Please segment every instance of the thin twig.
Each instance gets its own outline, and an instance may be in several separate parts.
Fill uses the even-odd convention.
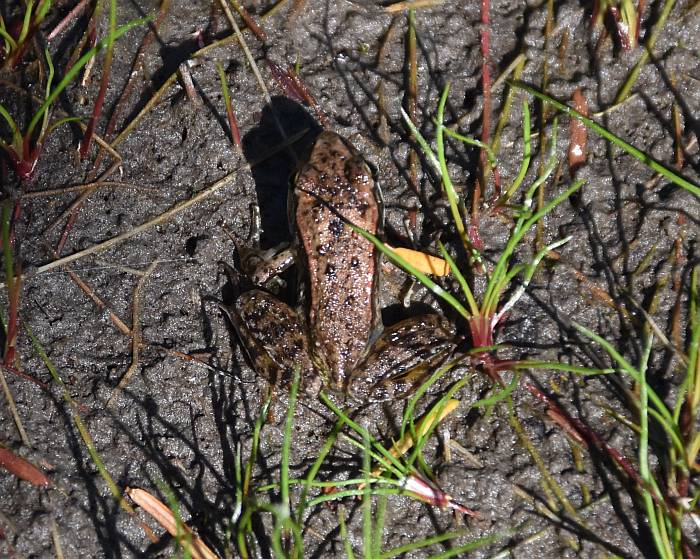
[[[3,369],[3,367],[0,367],[0,383],[2,386],[8,408],[9,408],[23,444],[29,447],[31,443],[24,428],[8,384],[7,384]]]
[[[178,213],[197,203],[216,192],[233,181],[239,171],[234,171],[208,187],[199,192],[191,198],[178,203],[165,212],[150,220],[124,233],[75,253],[36,268],[32,273],[26,275],[27,278],[46,272],[75,261],[89,255],[103,251],[116,245],[123,241],[166,221]]]
[[[241,30],[235,20],[226,0],[218,0],[226,16],[238,39],[239,44],[243,51],[257,81],[266,103],[271,107],[273,106],[271,97],[261,74],[253,56],[248,47]],[[286,139],[287,135],[275,111],[272,111],[273,119],[282,138]],[[294,151],[290,149],[289,152],[294,161],[298,163],[298,159]]]
[[[154,187],[144,187],[131,183],[116,181],[98,181],[89,183],[67,187],[47,190],[26,192],[20,196],[21,200],[55,196],[59,196],[65,194],[84,191],[93,188],[99,189],[108,187],[129,189],[156,195],[162,195],[162,190]]]
[[[444,3],[444,0],[405,0],[384,7],[384,11],[388,13],[393,13],[422,8],[429,8],[438,6]]]
[[[115,148],[123,141],[153,107],[176,80],[178,75],[177,71],[168,77],[162,85],[139,112],[117,136],[111,143],[111,147]],[[199,59],[205,56],[211,51],[238,41],[238,36],[234,33],[230,35],[203,47],[190,56],[191,59]],[[287,0],[281,0],[261,17],[263,20],[274,15],[283,7]]]
[[[113,159],[113,163],[99,178],[98,183],[105,180],[117,169],[121,166],[123,160],[119,153],[113,148],[103,139],[95,133],[94,138],[97,143],[110,153]],[[42,234],[46,235],[58,225],[66,217],[74,211],[97,187],[92,190],[88,190],[69,206],[69,208],[65,211],[44,230]],[[60,254],[67,233],[64,229],[62,240],[57,249]],[[85,124],[79,123],[82,129],[85,130]],[[69,226],[67,223],[66,228]]]
[[[139,351],[141,343],[141,326],[140,322],[141,306],[141,296],[145,283],[158,265],[159,261],[155,259],[147,268],[138,282],[134,290],[132,308],[132,326],[131,330],[132,336],[132,361],[126,372],[105,405],[109,408],[113,407],[115,401],[126,386],[137,369],[139,365]]]
[[[64,556],[60,539],[60,535],[58,530],[58,526],[54,517],[51,517],[50,529],[52,541],[54,545],[56,559],[64,559]]]

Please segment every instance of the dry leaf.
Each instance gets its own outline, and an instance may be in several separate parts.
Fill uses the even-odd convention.
[[[18,456],[6,448],[0,447],[0,466],[8,471],[15,476],[36,486],[47,487],[51,484],[49,478],[35,466],[26,460]]]
[[[173,536],[180,538],[179,542],[189,553],[194,559],[218,559],[216,554],[207,547],[206,545],[188,526],[181,522],[178,531],[178,524],[171,510],[163,503],[158,499],[143,489],[135,488],[126,488],[125,492],[137,505],[141,507],[159,524]]]
[[[586,162],[587,156],[587,129],[585,125],[578,120],[572,118],[569,127],[569,135],[568,162],[571,173]],[[585,97],[582,93],[580,88],[576,88],[572,96],[573,107],[584,116],[588,116],[588,105]]]
[[[421,272],[427,274],[438,276],[447,276],[450,272],[449,264],[444,260],[438,257],[410,249],[404,248],[398,248],[390,247],[395,253]]]

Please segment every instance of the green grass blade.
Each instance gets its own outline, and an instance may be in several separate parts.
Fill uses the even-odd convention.
[[[416,441],[416,435],[413,423],[415,412],[415,408],[417,404],[433,384],[463,360],[462,355],[449,361],[432,374],[430,378],[420,386],[409,400],[403,415],[401,430],[399,439],[403,439],[409,427],[411,435]]]
[[[6,30],[2,16],[0,16],[0,37],[4,38],[5,44],[5,51],[6,55],[8,54],[17,48],[17,44],[10,34]]]
[[[8,124],[11,130],[12,136],[11,144],[12,146],[18,154],[22,154],[22,138],[18,126],[16,122],[5,108],[4,106],[0,104],[0,116],[2,116]]]
[[[40,0],[40,3],[36,11],[35,21],[35,25],[37,25],[43,21],[51,6],[51,0]]]
[[[591,119],[583,115],[568,105],[564,104],[528,85],[519,82],[512,85],[528,92],[539,99],[551,105],[581,122],[601,136],[637,159],[675,184],[688,191],[700,198],[700,187],[678,174],[671,169],[611,132]]]
[[[374,446],[383,458],[373,455],[374,459],[380,461],[385,468],[390,469],[398,476],[406,475],[405,466],[399,461],[385,448],[382,445],[374,444],[374,440],[367,430],[348,417],[345,413],[336,406],[324,392],[320,392],[319,398],[323,404],[327,406],[335,415],[344,420],[347,425],[362,437],[367,437],[373,442]],[[363,449],[363,443],[358,441],[354,441],[350,438],[349,442],[355,444]]]
[[[377,500],[377,505],[376,520],[374,526],[374,532],[373,532],[371,556],[378,559],[381,555],[383,531],[388,503],[388,495],[381,495]]]
[[[455,190],[449,175],[445,154],[444,137],[445,132],[444,119],[444,111],[449,91],[449,84],[447,84],[444,89],[439,102],[437,118],[436,139],[438,157],[443,185],[451,210],[454,225],[458,232],[466,251],[470,252],[471,244],[467,237],[464,225],[464,220],[460,210],[459,197]]]
[[[449,304],[461,315],[466,318],[470,317],[469,313],[459,301],[452,295],[436,283],[425,274],[421,272],[395,253],[383,243],[375,236],[361,228],[349,222],[346,222],[353,230],[370,241],[384,254],[394,263],[402,268],[412,275],[417,279],[435,295],[443,299]]]
[[[466,279],[460,270],[442,242],[438,240],[438,244],[442,257],[446,260],[451,271],[458,281],[473,315],[477,315],[479,311],[478,305],[470,288]]]
[[[301,376],[300,370],[296,367],[289,395],[288,409],[285,421],[283,443],[281,451],[280,480],[280,496],[281,502],[277,519],[278,524],[291,529],[296,532],[293,520],[290,511],[289,472],[289,465],[290,451],[292,440],[292,432],[296,407],[296,403]],[[294,550],[298,552],[298,557],[303,557],[303,550],[297,549],[304,544],[299,537],[294,537]]]
[[[363,431],[363,460],[364,488],[362,501],[363,523],[363,556],[367,559],[372,557],[372,536],[373,532],[372,527],[372,489],[370,473],[371,469],[370,450],[370,440],[368,431]]]
[[[693,271],[691,282],[689,311],[690,341],[688,349],[688,360],[687,375],[691,380],[690,388],[692,392],[691,400],[692,404],[692,410],[696,413],[700,402],[700,360],[699,356],[700,340],[700,307],[698,293],[698,276],[700,276],[700,266],[696,266]]]
[[[342,505],[338,511],[338,519],[340,531],[340,534],[347,559],[354,559],[354,553],[352,547],[351,538],[350,538],[347,530],[347,526],[345,518],[345,509]]]
[[[64,124],[72,122],[81,122],[83,118],[79,117],[67,117],[58,120],[50,125],[46,130],[44,135],[48,135],[54,130]]]
[[[299,501],[300,504],[297,510],[297,524],[302,525],[307,499],[310,489],[314,486],[314,481],[326,457],[337,439],[338,435],[345,424],[345,420],[341,417],[336,423],[333,429],[327,438],[322,447],[317,458],[303,481],[304,486]]]
[[[643,48],[639,59],[630,73],[613,101],[613,105],[617,105],[627,98],[639,75],[642,69],[649,59],[651,50],[654,46],[675,4],[675,0],[666,0],[663,9],[656,19],[651,31],[648,35]]]
[[[430,537],[420,541],[411,543],[392,549],[381,555],[381,559],[389,559],[415,551],[417,551],[426,547],[454,539],[474,534],[472,530],[463,530],[461,531],[449,532]],[[503,539],[509,537],[509,533],[500,533],[476,539],[469,543],[458,547],[453,547],[450,550],[439,555],[431,555],[430,558],[441,557],[447,557],[461,554],[490,545]],[[444,553],[452,553],[452,555],[445,555]]]
[[[472,145],[484,150],[487,154],[487,160],[491,169],[496,165],[496,157],[490,145],[471,137],[463,135],[446,127],[443,127],[444,133],[451,137],[469,145]],[[437,126],[437,119],[434,121]]]
[[[30,328],[25,325],[25,329],[31,341],[33,347],[55,382],[58,384],[62,391],[63,398],[70,408],[71,412],[71,416],[90,455],[98,471],[108,487],[113,497],[123,510],[131,514],[134,512],[132,508],[123,496],[119,488],[108,471],[96,448],[94,441],[80,415],[67,387],[61,378],[56,368],[52,362],[48,357],[43,347]]]
[[[497,263],[482,304],[482,314],[491,314],[495,313],[500,296],[505,286],[504,281],[507,271],[507,266],[509,259],[524,236],[533,225],[583,186],[584,181],[580,180],[575,182],[529,218],[511,235],[506,246]]]
[[[522,369],[527,369],[532,368],[557,370],[565,372],[569,372],[585,376],[608,374],[612,374],[617,372],[615,368],[597,369],[562,363],[558,362],[554,362],[534,360],[519,360],[509,364],[510,367],[517,370]]]
[[[640,476],[647,486],[640,488],[647,513],[647,519],[654,543],[661,558],[672,559],[667,541],[662,537],[657,520],[657,509],[649,488],[653,486],[653,480],[649,464],[649,412],[648,385],[646,379],[646,372],[649,355],[651,351],[653,338],[650,336],[645,345],[644,354],[639,369],[640,382],[639,407],[640,430],[639,437],[639,466]]]
[[[505,387],[499,390],[491,396],[477,400],[477,401],[470,405],[475,408],[488,407],[486,408],[492,407],[509,397],[518,385],[521,376],[519,373],[514,375],[512,381]],[[495,384],[493,385],[497,387],[499,385]]]
[[[115,32],[99,42],[82,56],[68,71],[56,87],[47,97],[32,118],[25,134],[26,136],[30,137],[34,129],[40,120],[55,100],[68,85],[72,82],[88,61],[111,42],[117,39],[130,30],[152,19],[149,15],[148,17],[136,19],[118,28]]]
[[[569,236],[563,239],[560,239],[548,245],[538,252],[533,259],[525,268],[525,272],[524,277],[511,297],[494,316],[493,321],[493,325],[497,324],[506,313],[510,311],[526,291],[533,276],[543,258],[551,251],[569,242],[573,237]],[[510,283],[510,273],[506,277],[506,283]]]
[[[523,202],[523,210],[515,225],[506,245],[498,260],[487,285],[486,291],[483,297],[480,314],[487,315],[495,314],[500,296],[505,287],[509,260],[523,235],[527,232],[527,218],[530,213],[535,192],[543,185],[555,168],[557,163],[556,154],[556,126],[555,126],[547,157],[547,163],[539,177],[535,180],[526,193]]]
[[[519,172],[504,194],[498,200],[496,205],[501,205],[507,203],[520,186],[526,175],[529,168],[532,154],[531,135],[531,125],[529,107],[527,102],[523,100],[523,142],[524,140],[523,156]]]
[[[440,175],[440,164],[437,157],[428,143],[417,128],[403,108],[400,108],[403,120],[410,132],[418,143],[429,164],[431,165],[436,173]]]
[[[648,410],[656,418],[667,433],[681,455],[685,455],[685,450],[682,441],[682,437],[678,429],[678,425],[674,421],[671,413],[661,399],[651,387],[647,386],[648,394],[649,398],[655,407]],[[639,384],[643,383],[639,372],[630,363],[626,361],[608,341],[578,323],[572,322],[573,326],[581,333],[601,345],[612,359]]]
[[[26,38],[28,33],[31,21],[33,8],[33,0],[29,0],[26,4],[25,9],[22,25],[18,38],[17,43],[21,45]]]

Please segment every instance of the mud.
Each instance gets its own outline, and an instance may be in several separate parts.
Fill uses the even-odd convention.
[[[371,2],[308,2],[298,12],[287,6],[262,23],[268,35],[266,46],[245,35],[272,97],[268,103],[237,44],[218,47],[189,66],[199,101],[191,101],[176,82],[117,148],[123,162],[113,179],[139,188],[101,187],[83,204],[63,254],[71,254],[136,227],[232,172],[230,184],[164,223],[70,266],[118,318],[131,327],[136,271],[159,262],[142,289],[139,320],[144,341],[136,372],[111,409],[105,405],[133,359],[130,340],[77,286],[64,269],[32,275],[33,270],[49,261],[64,224],[48,229],[76,197],[75,193],[24,200],[16,231],[16,257],[27,273],[19,320],[37,336],[76,402],[102,460],[119,487],[144,487],[167,501],[166,486],[178,502],[182,516],[217,553],[237,555],[225,536],[234,510],[237,451],[248,457],[254,424],[269,388],[247,365],[217,304],[231,295],[217,263],[235,260],[231,234],[246,239],[250,224],[250,203],[260,204],[265,248],[289,239],[286,217],[287,184],[296,164],[289,150],[272,150],[281,143],[279,128],[308,140],[322,127],[312,110],[288,98],[272,78],[264,57],[284,68],[298,64],[304,84],[327,116],[329,128],[350,138],[376,170],[386,201],[389,240],[409,246],[403,222],[408,210],[417,209],[420,247],[429,248],[430,235],[441,228],[448,243],[456,241],[431,173],[419,172],[418,194],[409,187],[409,138],[398,113],[405,96],[405,12],[393,17]],[[509,546],[514,557],[654,556],[653,549],[623,480],[600,454],[579,448],[580,466],[574,461],[573,444],[520,382],[513,395],[514,411],[530,441],[580,517],[553,522],[537,511],[540,504],[554,501],[540,471],[509,422],[508,406],[500,405],[491,414],[468,406],[487,392],[491,384],[480,370],[459,370],[472,379],[457,396],[463,403],[446,421],[452,438],[476,456],[479,465],[458,454],[444,463],[437,441],[424,451],[441,487],[480,515],[473,520],[402,496],[389,498],[383,550],[468,526],[469,536],[409,556],[435,555],[469,539],[500,533],[505,537],[473,555],[488,557]],[[686,282],[692,262],[697,263],[698,199],[654,176],[648,168],[589,132],[588,161],[576,174],[587,182],[578,195],[546,216],[541,234],[546,242],[571,234],[557,261],[548,260],[497,332],[500,358],[531,357],[609,367],[603,351],[570,332],[569,319],[584,324],[612,341],[632,361],[640,356],[640,337],[592,288],[648,305],[658,281],[674,272],[670,255],[678,238],[685,263],[677,272]],[[54,488],[41,490],[0,471],[0,553],[16,557],[54,557],[53,526],[65,557],[170,557],[172,540],[150,543],[138,523],[119,508],[86,449],[65,402],[23,330],[17,345],[22,369],[49,384],[47,391],[6,372],[6,378],[31,445],[22,445],[6,401],[0,407],[0,441],[47,471]],[[574,1],[556,2],[552,35],[545,41],[546,3],[494,1],[491,6],[492,75],[497,76],[522,52],[529,58],[522,79],[539,86],[547,69],[550,94],[566,101],[581,87],[593,113],[607,108],[643,49],[625,52],[608,40],[596,51],[600,29],[591,33],[589,9]],[[685,175],[698,182],[697,130],[700,23],[697,12],[676,6],[628,101],[597,120],[665,164],[674,164],[672,105],[677,104],[685,127]],[[461,119],[461,133],[480,134],[481,95],[478,2],[447,2],[415,13],[418,42],[417,100],[422,132],[431,139],[439,94],[450,83],[446,121]],[[119,118],[118,131],[137,114],[172,71],[198,48],[192,34],[207,29],[209,5],[174,0],[153,44],[146,52],[137,91]],[[628,416],[612,383],[535,369],[526,376],[623,453],[635,457],[637,440],[603,409],[607,406]],[[65,125],[50,136],[29,191],[84,184],[92,161],[75,164],[76,132]],[[302,400],[295,415],[291,477],[304,476],[332,428],[334,415],[319,402]],[[307,557],[345,556],[336,507],[318,506],[303,521]],[[277,482],[287,395],[279,394],[264,425],[253,485]],[[539,110],[531,98],[518,94],[502,136],[498,170],[506,186],[517,172],[522,152],[522,99],[529,100],[537,140]],[[117,43],[106,107],[113,107],[125,84],[144,29],[131,30]],[[358,417],[388,445],[400,426],[402,406],[397,404],[363,409]],[[361,475],[362,457],[351,445],[340,444],[319,474],[321,480]],[[450,143],[450,171],[459,188],[470,189],[477,174],[478,150]],[[500,255],[512,221],[483,211],[479,228],[488,260]],[[231,146],[215,62],[224,64],[243,141],[243,154]],[[672,394],[679,378],[659,345],[651,369],[662,394]],[[362,553],[362,510],[359,501],[345,500],[349,539],[357,554]],[[676,297],[671,282],[658,291],[657,321],[668,330]],[[261,514],[254,527],[262,557],[270,556],[271,519]],[[155,2],[120,6],[119,23],[158,10]],[[60,68],[75,37],[67,31],[53,45]],[[62,98],[62,106],[87,116],[74,87]],[[558,157],[565,161],[568,119],[560,118]],[[646,36],[661,7],[650,1],[641,33]],[[44,25],[50,30],[70,6],[58,6]],[[498,84],[493,96],[497,118],[506,86]],[[547,200],[569,183],[565,172],[559,185],[547,185]],[[393,292],[386,294],[387,321],[398,304]],[[19,192],[17,180],[9,173],[5,193]],[[524,184],[531,184],[542,157],[538,155]],[[271,6],[259,1],[249,8],[258,16]],[[393,23],[381,64],[376,55]],[[402,283],[405,277],[391,269],[389,285]],[[651,249],[654,254],[642,273],[634,273]],[[418,293],[422,303],[441,308],[427,293]],[[93,99],[99,85],[94,79],[85,92]],[[377,107],[382,84],[385,119]],[[219,13],[219,37],[229,28]],[[518,258],[527,259],[532,236]],[[187,361],[173,352],[197,357]]]

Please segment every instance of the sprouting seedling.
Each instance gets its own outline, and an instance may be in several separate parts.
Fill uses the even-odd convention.
[[[583,185],[582,181],[575,182],[538,210],[533,207],[535,196],[552,174],[556,166],[556,127],[555,123],[544,170],[526,191],[510,236],[488,279],[487,287],[479,303],[466,278],[444,246],[439,244],[441,252],[458,282],[464,299],[464,303],[428,277],[413,268],[376,239],[362,231],[357,230],[373,242],[395,263],[413,275],[425,286],[455,309],[469,323],[474,347],[489,348],[493,346],[493,330],[506,312],[515,305],[526,289],[538,265],[549,251],[567,242],[568,238],[555,241],[538,252],[529,263],[512,265],[510,261],[516,249],[533,226]],[[447,168],[444,135],[448,134],[455,139],[472,144],[476,141],[447,130],[444,125],[444,110],[450,86],[444,90],[439,103],[436,124],[436,154],[405,113],[404,121],[421,147],[428,161],[440,175],[445,196],[449,203],[452,221],[464,248],[473,261],[481,262],[481,256],[469,240],[465,224],[467,220],[463,202],[454,187]],[[504,202],[511,198],[520,187],[528,170],[531,157],[530,136],[530,120],[527,104],[523,104],[524,142],[523,162],[517,175],[502,197]],[[505,304],[500,300],[517,275],[521,275],[519,286]]]
[[[83,67],[99,52],[109,44],[110,36],[99,42],[82,56],[66,73],[57,85],[53,88],[54,69],[52,59],[47,49],[45,53],[48,69],[47,83],[43,102],[32,116],[26,128],[23,133],[16,121],[4,106],[0,104],[0,114],[10,128],[11,137],[9,141],[0,138],[0,148],[5,152],[21,180],[28,181],[32,178],[47,137],[54,129],[65,123],[78,120],[77,117],[67,117],[50,124],[50,110],[57,98],[76,77]],[[118,28],[111,39],[115,40],[131,29],[149,20],[151,18],[141,18],[132,21]]]

